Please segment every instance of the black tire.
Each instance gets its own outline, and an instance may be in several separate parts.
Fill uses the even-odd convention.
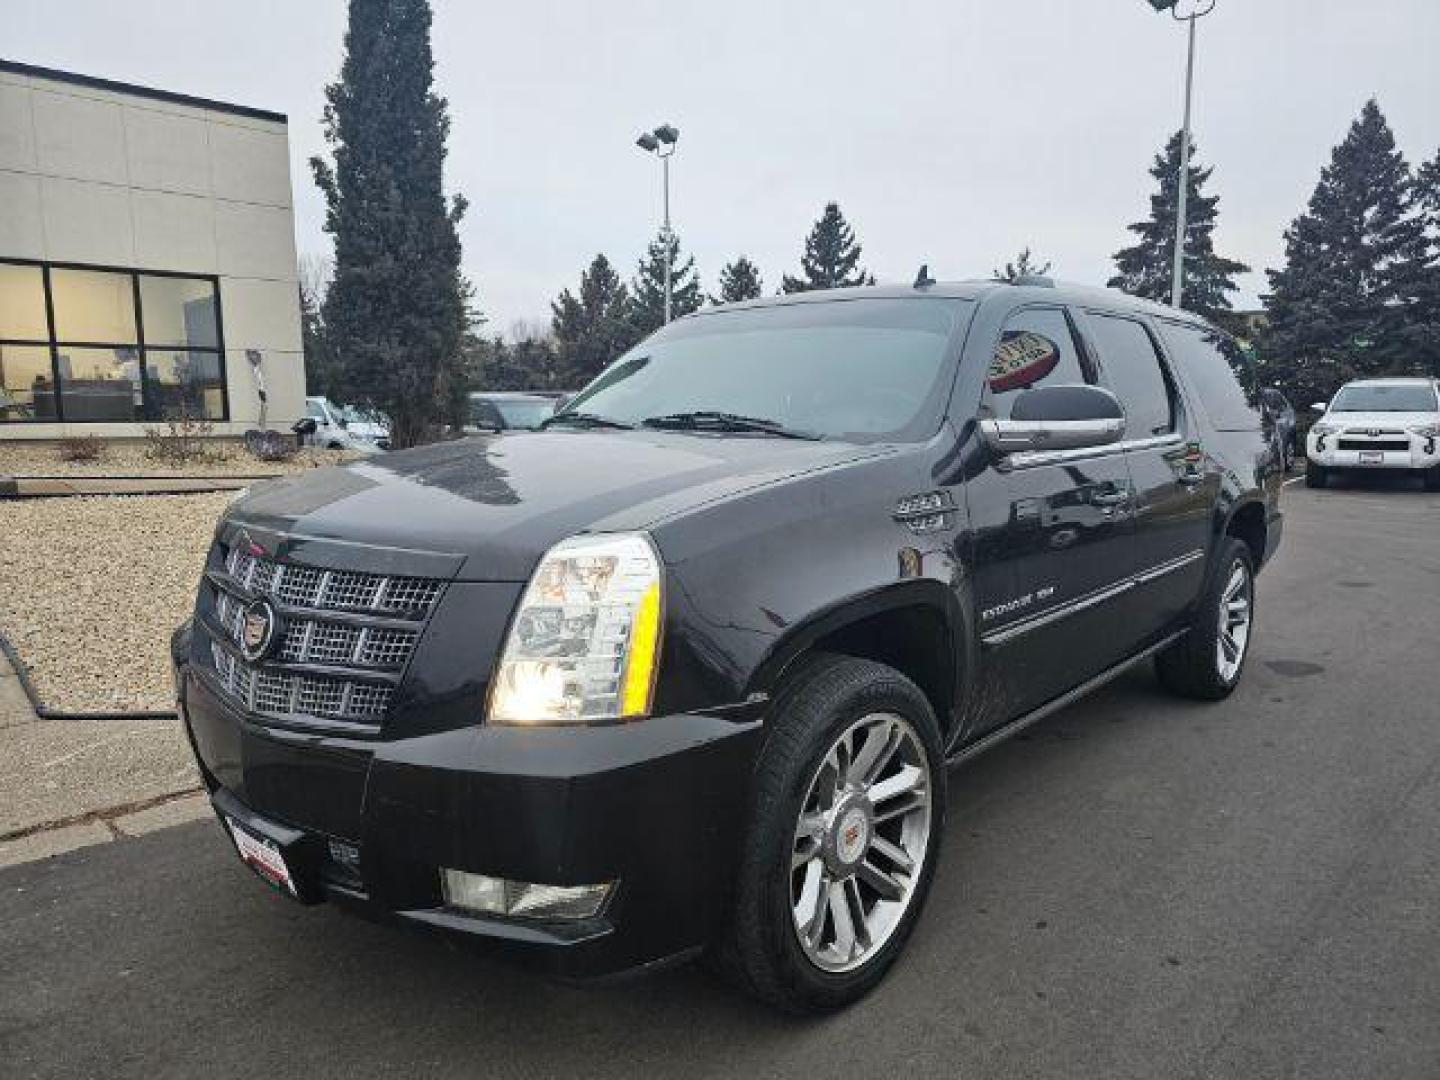
[[[928,700],[915,684],[894,669],[870,661],[826,654],[817,656],[785,682],[775,701],[771,731],[757,765],[754,805],[739,863],[734,899],[726,926],[711,955],[720,972],[747,993],[780,1010],[795,1014],[813,1014],[841,1008],[860,999],[879,983],[901,953],[929,894],[943,831],[945,804],[945,768],[940,729]],[[890,713],[905,719],[918,737],[929,766],[930,830],[908,907],[883,944],[856,969],[843,972],[824,971],[805,954],[794,924],[791,903],[792,859],[797,824],[813,779],[834,742],[855,722],[873,713]]]
[[[1307,461],[1305,476],[1306,486],[1310,488],[1325,488],[1328,478],[1328,471],[1323,467]]]
[[[1156,656],[1155,667],[1161,683],[1174,694],[1196,700],[1217,701],[1229,696],[1240,681],[1253,635],[1255,600],[1253,560],[1248,546],[1232,537],[1225,537],[1217,552],[1204,589],[1196,604],[1186,636]],[[1228,677],[1220,668],[1220,608],[1236,567],[1242,567],[1248,583],[1247,592],[1249,623],[1238,667]]]

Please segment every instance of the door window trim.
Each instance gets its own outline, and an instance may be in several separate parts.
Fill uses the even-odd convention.
[[[1171,430],[1163,434],[1124,440],[1117,445],[1133,450],[1168,445],[1170,441],[1184,441],[1184,435],[1190,428],[1191,411],[1181,381],[1160,334],[1144,315],[1134,312],[1125,312],[1086,305],[1077,306],[1077,313],[1087,339],[1093,336],[1090,320],[1097,317],[1114,318],[1134,323],[1141,327],[1149,340],[1170,397],[1171,407]],[[1090,341],[1086,343],[1095,351],[1099,385],[1105,388],[1103,380],[1104,370],[1103,357]]]

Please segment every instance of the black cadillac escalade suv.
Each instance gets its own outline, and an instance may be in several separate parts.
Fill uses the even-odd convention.
[[[1234,344],[1196,317],[1117,294],[1035,280],[808,293],[711,309],[672,323],[615,362],[540,430],[449,442],[260,485],[220,521],[192,619],[173,639],[181,712],[222,825],[242,858],[275,886],[306,902],[332,898],[392,919],[502,944],[569,974],[602,974],[705,952],[750,992],[793,1012],[840,1007],[875,986],[900,952],[922,908],[943,844],[948,769],[1152,656],[1162,684],[1190,698],[1223,699],[1240,679],[1253,626],[1255,575],[1280,542],[1280,455]]]

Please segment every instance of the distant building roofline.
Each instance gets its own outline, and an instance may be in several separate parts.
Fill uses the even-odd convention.
[[[8,60],[0,58],[0,72],[46,79],[96,89],[119,93],[284,124],[288,124],[287,116],[281,113],[128,83]]]

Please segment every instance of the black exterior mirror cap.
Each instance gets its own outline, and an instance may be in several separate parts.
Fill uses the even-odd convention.
[[[1013,402],[1010,419],[1016,421],[1051,421],[1124,420],[1123,407],[1113,393],[1101,387],[1082,384],[1039,387],[1023,391]]]

